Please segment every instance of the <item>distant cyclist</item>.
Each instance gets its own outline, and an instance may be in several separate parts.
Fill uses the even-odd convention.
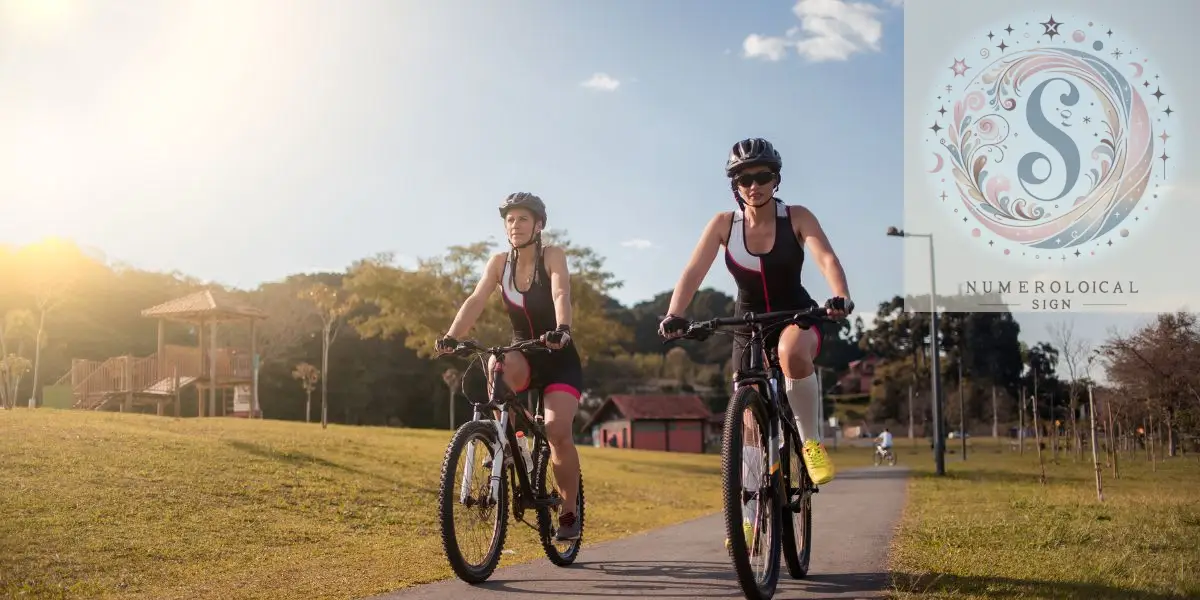
[[[554,473],[563,501],[556,537],[559,541],[578,539],[581,527],[575,512],[580,466],[572,435],[572,427],[582,387],[581,360],[571,338],[572,310],[568,267],[565,252],[559,247],[542,245],[541,232],[546,225],[547,213],[543,202],[537,195],[520,192],[508,195],[499,208],[511,250],[491,256],[476,289],[463,303],[445,336],[436,342],[439,353],[452,352],[459,338],[467,334],[483,311],[490,295],[499,288],[513,328],[514,340],[543,339],[555,352],[510,352],[505,358],[504,380],[516,394],[529,389],[540,389],[543,394],[546,430]]]
[[[893,437],[888,428],[885,428],[881,434],[875,438],[878,447],[881,451],[886,452],[891,450],[893,442]]]
[[[835,295],[825,303],[832,318],[846,314],[853,310],[843,269],[815,215],[805,206],[785,204],[773,195],[781,180],[782,158],[770,142],[761,138],[748,138],[733,145],[725,167],[737,207],[732,211],[721,211],[710,220],[675,287],[666,318],[660,323],[660,334],[670,339],[684,332],[689,322],[682,316],[723,245],[724,261],[738,288],[735,315],[784,310],[803,310],[817,305],[800,281],[806,247]],[[817,484],[828,483],[836,473],[821,440],[819,388],[813,362],[821,347],[820,329],[793,325],[768,333],[763,344],[765,350],[777,347],[785,379],[784,386],[803,445],[801,449],[810,478]],[[732,357],[734,368],[748,366],[745,355],[746,339],[734,338]],[[749,450],[744,472],[756,456]]]

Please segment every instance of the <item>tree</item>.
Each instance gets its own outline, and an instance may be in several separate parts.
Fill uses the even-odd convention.
[[[390,337],[403,332],[407,334],[405,343],[423,357],[435,357],[434,343],[444,334],[463,302],[474,289],[495,246],[495,242],[487,241],[464,246],[451,246],[444,256],[419,260],[417,268],[409,270],[395,265],[391,255],[384,254],[356,263],[350,270],[344,287],[376,309],[354,320],[354,325],[361,335]],[[572,245],[563,234],[544,234],[546,242],[564,248],[571,273],[572,326],[573,339],[585,364],[591,356],[610,352],[629,337],[629,331],[608,314],[606,293],[620,285],[602,266],[603,260],[591,250]],[[485,344],[501,343],[511,338],[511,326],[502,301],[488,302],[483,313],[472,328],[471,337]]]
[[[1077,420],[1079,410],[1080,382],[1083,367],[1089,353],[1088,343],[1074,335],[1073,321],[1061,321],[1050,326],[1049,330],[1052,340],[1059,350],[1062,361],[1067,369],[1071,435],[1076,460],[1080,460],[1082,456],[1082,442]]]
[[[328,421],[328,405],[327,390],[329,358],[329,348],[335,340],[343,323],[343,319],[353,308],[355,302],[353,296],[323,283],[318,283],[300,293],[307,298],[316,306],[322,325],[322,363],[321,372],[323,376],[321,380],[322,408],[321,415],[322,429],[326,428]]]
[[[293,378],[299,380],[306,394],[305,415],[305,423],[311,422],[311,395],[315,388],[317,382],[320,378],[320,371],[312,365],[306,362],[302,362],[297,364],[295,369],[292,373]]]
[[[22,377],[30,371],[31,365],[30,361],[20,356],[9,354],[0,359],[0,404],[5,408],[11,409],[16,405],[19,383]]]

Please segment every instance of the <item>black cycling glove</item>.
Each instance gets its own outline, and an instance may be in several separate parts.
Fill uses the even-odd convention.
[[[440,353],[449,353],[454,351],[458,344],[457,340],[449,336],[443,336],[435,341],[435,350]]]
[[[852,313],[854,305],[852,301],[842,297],[831,297],[826,302],[824,306],[827,309],[845,312],[847,315]]]
[[[665,337],[670,334],[681,333],[685,333],[689,325],[689,321],[685,318],[673,315],[668,315],[660,322],[659,329],[660,336]]]
[[[569,325],[559,325],[556,330],[548,332],[544,335],[544,339],[547,343],[554,344],[566,344],[571,338],[571,331]]]

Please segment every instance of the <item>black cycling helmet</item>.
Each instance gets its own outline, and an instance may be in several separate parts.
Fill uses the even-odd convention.
[[[502,218],[505,217],[508,211],[514,208],[521,207],[530,210],[534,215],[536,220],[542,221],[544,227],[547,220],[547,214],[544,202],[536,195],[526,192],[516,192],[508,195],[501,204],[499,208],[499,212]]]
[[[762,138],[749,138],[738,142],[731,149],[726,166],[726,175],[732,178],[736,172],[748,167],[760,165],[770,166],[777,174],[782,168],[782,157],[770,142]]]

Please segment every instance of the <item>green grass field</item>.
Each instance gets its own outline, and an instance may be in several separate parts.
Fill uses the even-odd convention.
[[[927,444],[916,453],[904,447],[908,440],[897,440],[900,461],[915,466],[903,523],[893,543],[891,563],[898,598],[930,598],[1165,599],[1200,597],[1200,456],[1168,458],[1153,471],[1143,452],[1136,460],[1125,454],[1119,458],[1120,479],[1114,479],[1110,469],[1103,472],[1105,502],[1097,502],[1090,451],[1080,463],[1061,455],[1058,466],[1050,463],[1047,454],[1047,486],[1040,485],[1037,454],[1031,443],[1024,456],[999,450],[990,440],[974,440],[965,463],[958,454],[947,455],[947,476],[935,478]]]
[[[436,517],[437,487],[449,431],[307,425],[300,423],[230,419],[176,419],[139,415],[38,409],[0,412],[0,557],[0,597],[241,598],[332,598],[361,597],[453,576],[443,556]],[[698,455],[581,447],[588,507],[584,544],[593,544],[721,510],[719,454]],[[533,530],[512,520],[503,564],[545,559]],[[833,455],[839,467],[870,462],[867,451],[842,449]]]

